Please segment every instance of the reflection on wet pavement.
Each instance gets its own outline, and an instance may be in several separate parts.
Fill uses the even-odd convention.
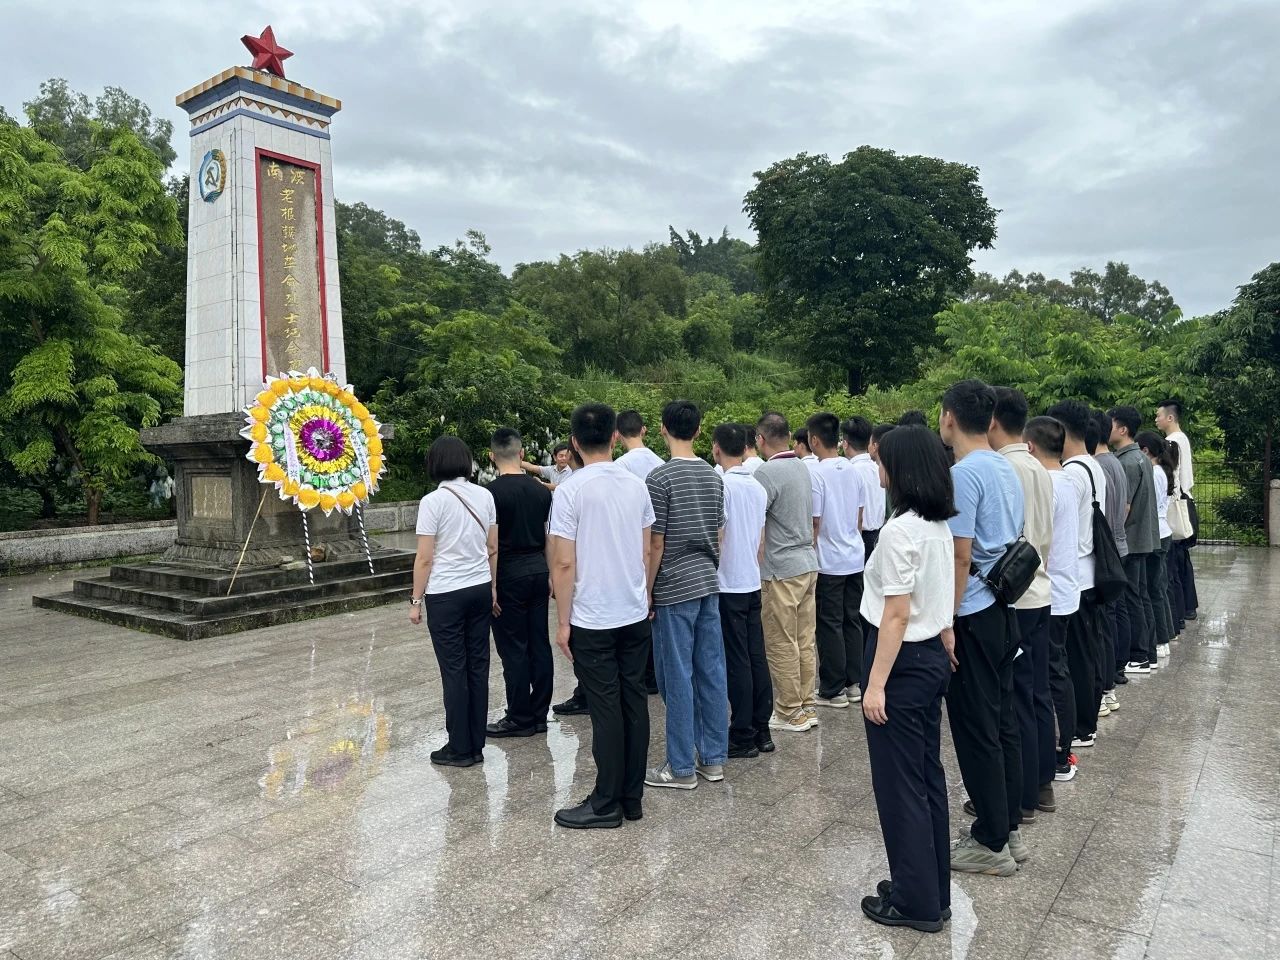
[[[551,812],[591,789],[590,727],[584,716],[550,723],[547,736],[490,743],[482,768],[433,768],[427,754],[445,741],[438,676],[425,630],[412,628],[400,605],[187,645],[31,609],[30,595],[74,574],[0,580],[0,956],[4,960],[219,960],[480,957],[908,958],[1085,958],[1280,957],[1280,880],[1275,867],[1277,791],[1280,786],[1280,551],[1199,548],[1195,551],[1203,609],[1163,670],[1121,688],[1122,711],[1102,721],[1098,746],[1081,753],[1080,776],[1057,787],[1059,808],[1023,830],[1033,858],[1015,878],[954,877],[952,923],[936,937],[878,927],[861,917],[858,901],[886,874],[859,713],[832,711],[818,731],[782,740],[772,756],[730,763],[725,783],[646,796],[644,819],[616,831],[564,832],[552,826]],[[956,828],[963,795],[948,741],[944,746]],[[490,711],[501,711],[502,684],[495,657]],[[660,754],[661,703],[653,697],[654,759]],[[572,675],[558,659],[557,695],[569,693]]]

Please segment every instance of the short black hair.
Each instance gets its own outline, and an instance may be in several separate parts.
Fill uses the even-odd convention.
[[[731,457],[740,457],[744,455],[746,444],[746,429],[740,424],[729,422],[718,425],[713,432],[713,441],[723,453]]]
[[[702,414],[699,408],[693,402],[686,400],[674,400],[665,405],[661,416],[662,424],[669,434],[678,440],[691,441],[697,434],[701,424]]]
[[[616,426],[616,415],[612,407],[602,403],[587,403],[577,407],[571,415],[571,435],[576,441],[580,451],[591,453],[609,450],[612,445]]]
[[[1136,438],[1142,423],[1141,413],[1136,407],[1128,405],[1120,405],[1107,410],[1108,415],[1115,424],[1125,428],[1131,438]]]
[[[1056,403],[1048,409],[1047,415],[1062,423],[1068,437],[1073,440],[1081,442],[1085,441],[1091,414],[1090,408],[1084,403],[1074,400],[1067,400]]]
[[[957,515],[954,503],[954,490],[947,456],[940,438],[925,426],[913,425],[897,429],[885,435],[880,448],[880,460],[888,479],[889,500],[895,512],[912,511],[928,521],[945,521]]]
[[[784,415],[775,411],[765,411],[757,423],[756,428],[757,433],[775,443],[785,443],[790,440],[791,434],[788,421]]]
[[[953,384],[944,394],[942,400],[942,410],[953,414],[961,431],[968,435],[985,435],[990,425],[996,401],[995,390],[979,379],[967,379]]]
[[[928,422],[926,416],[922,411],[916,410],[908,410],[901,415],[897,422],[896,426],[910,426],[915,425],[928,427]]]
[[[871,433],[871,438],[878,444],[882,442],[884,437],[890,432],[896,428],[896,424],[888,423],[880,423],[873,427]]]
[[[1024,440],[1034,444],[1037,449],[1058,459],[1062,457],[1065,440],[1065,429],[1061,421],[1049,416],[1038,416],[1029,420],[1025,425],[1022,432]]]
[[[1175,463],[1172,458],[1169,451],[1171,447],[1176,447],[1175,443],[1168,442],[1165,438],[1155,431],[1143,430],[1138,433],[1135,440],[1141,450],[1156,457],[1156,464],[1164,470],[1166,478],[1166,494],[1172,494],[1174,490]]]
[[[1182,415],[1182,406],[1181,402],[1173,398],[1165,398],[1158,402],[1157,408],[1165,408],[1171,412],[1176,420],[1181,421]]]
[[[439,437],[432,443],[426,458],[426,467],[429,478],[437,483],[460,478],[470,480],[473,473],[473,459],[470,451],[464,442],[456,436],[447,435]]]
[[[1020,436],[1027,422],[1029,410],[1025,395],[1018,389],[1002,386],[993,387],[996,398],[993,414],[993,418],[1007,434]]]
[[[806,427],[799,428],[793,433],[792,438],[793,442],[797,444],[802,444],[809,448],[809,432]]]
[[[1086,428],[1084,438],[1084,444],[1086,451],[1090,456],[1094,455],[1102,439],[1103,434],[1098,422],[1091,414],[1086,423]],[[1107,435],[1109,440],[1110,430],[1108,430]]]
[[[841,423],[841,431],[847,446],[857,452],[865,452],[873,435],[874,428],[868,419],[860,416],[852,416]]]
[[[810,416],[807,421],[807,431],[810,438],[816,438],[828,449],[836,449],[840,439],[840,420],[834,413],[826,412],[820,412]]]
[[[518,457],[523,444],[521,436],[516,429],[508,427],[503,427],[496,430],[491,437],[490,452],[495,459],[510,460]]]
[[[1099,409],[1091,409],[1091,417],[1094,427],[1097,431],[1098,443],[1104,446],[1108,444],[1111,432],[1111,420],[1105,412]]]
[[[572,451],[571,445],[567,442],[559,442],[553,447],[552,454],[553,457],[561,451]]]
[[[617,413],[617,431],[622,437],[633,438],[639,437],[645,426],[644,419],[636,409],[629,409]]]
[[[745,438],[745,450],[757,450],[756,435],[757,428],[747,423],[737,424],[742,428]]]

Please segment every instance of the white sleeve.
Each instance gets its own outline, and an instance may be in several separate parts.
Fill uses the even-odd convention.
[[[429,496],[424,496],[420,503],[416,527],[416,534],[420,536],[434,536],[438,533],[440,516],[438,506],[439,498],[433,498]]]
[[[578,520],[576,510],[576,500],[573,495],[573,488],[561,486],[554,491],[553,498],[553,507],[551,512],[548,533],[566,540],[576,541]]]
[[[908,595],[913,592],[916,580],[916,571],[919,561],[919,551],[900,523],[885,527],[876,547],[877,566],[881,575],[882,593],[886,596]]]

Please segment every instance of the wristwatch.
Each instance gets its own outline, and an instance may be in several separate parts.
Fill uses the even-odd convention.
[[[417,598],[411,598],[409,602],[411,607],[418,607],[422,605],[423,601],[422,596]]]

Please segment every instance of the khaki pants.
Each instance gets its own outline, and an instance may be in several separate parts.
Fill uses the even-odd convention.
[[[816,668],[815,637],[815,590],[817,574],[813,572],[795,577],[762,582],[762,622],[765,644],[765,651],[774,690],[774,709],[778,716],[785,719],[793,717],[805,707],[813,705]]]

